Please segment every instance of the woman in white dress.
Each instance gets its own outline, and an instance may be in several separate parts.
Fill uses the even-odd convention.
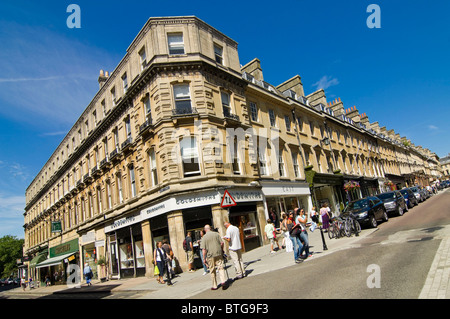
[[[292,252],[293,250],[293,244],[290,238],[289,232],[287,228],[287,216],[285,212],[281,212],[282,222],[280,223],[280,227],[282,231],[283,235],[283,239],[282,246],[286,248],[286,252]]]

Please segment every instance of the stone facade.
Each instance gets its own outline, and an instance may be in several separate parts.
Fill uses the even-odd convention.
[[[296,76],[277,86],[265,82],[260,61],[256,58],[241,68],[236,42],[196,17],[171,17],[167,18],[150,18],[128,48],[125,56],[111,74],[101,71],[99,78],[99,91],[27,189],[24,219],[25,237],[24,254],[32,257],[47,249],[79,238],[79,253],[74,261],[81,265],[106,257],[109,277],[153,275],[153,251],[155,242],[164,239],[169,240],[182,271],[188,268],[182,244],[188,229],[197,232],[207,222],[223,234],[223,222],[229,220],[240,227],[245,250],[265,244],[263,230],[270,211],[274,210],[276,214],[299,206],[308,210],[326,200],[336,209],[347,201],[341,185],[347,180],[356,179],[361,180],[363,196],[385,190],[383,183],[388,175],[398,179],[398,187],[413,183],[425,185],[438,174],[436,155],[401,138],[392,131],[371,122],[354,107],[346,110],[341,99],[328,102],[322,89],[305,96],[300,76]],[[229,190],[238,205],[230,208],[221,207],[221,201],[225,190]],[[52,233],[51,228],[54,221],[61,222],[62,231]]]

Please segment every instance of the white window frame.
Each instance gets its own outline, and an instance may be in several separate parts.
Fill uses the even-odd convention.
[[[132,165],[127,168],[129,169],[130,183],[131,197],[135,197],[137,194],[136,182],[135,173],[134,165]]]
[[[145,47],[146,46],[142,47],[140,51],[138,52],[140,59],[141,71],[143,71],[146,67],[147,62],[146,59],[146,51]]]
[[[183,176],[186,177],[201,175],[200,162],[200,157],[199,153],[198,148],[197,138],[193,136],[187,136],[180,140],[180,153],[182,162]],[[193,154],[184,154],[183,144],[189,142],[186,141],[191,141],[190,143],[190,147],[185,149],[190,149],[192,153]],[[186,165],[184,164],[197,164],[198,169],[186,172]],[[194,141],[193,145],[192,141]]]
[[[215,61],[218,63],[222,65],[224,65],[224,59],[223,55],[224,49],[223,51],[223,46],[219,45],[215,43],[214,44],[214,51]]]
[[[289,132],[291,132],[291,123],[289,115],[285,115],[284,118],[285,123],[286,127],[286,131]]]
[[[156,154],[155,150],[152,147],[148,153],[149,160],[150,178],[150,179],[152,186],[157,186],[158,182],[158,176],[157,167]]]
[[[187,83],[183,83],[181,84],[177,84],[173,85],[173,93],[175,104],[175,109],[178,110],[182,110],[186,108],[187,109],[184,104],[188,102],[189,102],[190,113],[191,111],[192,113],[192,103],[190,93],[190,85]],[[182,94],[184,93],[177,89],[180,88],[187,88],[187,94]],[[179,104],[183,103],[182,107],[180,107],[181,105]]]
[[[183,33],[181,32],[176,32],[167,34],[168,50],[169,55],[184,55],[185,53],[184,40]],[[175,37],[180,37],[181,35],[181,42],[180,40]],[[177,40],[179,41],[175,41],[176,40]]]
[[[268,111],[270,126],[273,127],[277,127],[276,124],[276,116],[273,109],[269,109]]]
[[[250,108],[251,120],[255,122],[259,121],[258,120],[258,111],[257,104],[255,102],[251,102],[250,100],[249,105],[250,103]]]

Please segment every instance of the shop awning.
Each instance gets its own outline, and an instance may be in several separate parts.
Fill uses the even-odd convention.
[[[36,267],[36,265],[46,260],[47,256],[48,253],[46,252],[39,254],[30,261],[29,266],[30,267]]]
[[[64,259],[69,257],[76,253],[75,252],[71,252],[73,253],[70,253],[50,258],[36,265],[36,268],[48,267],[56,265],[59,265]]]

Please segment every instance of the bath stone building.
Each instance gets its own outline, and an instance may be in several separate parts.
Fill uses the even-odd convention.
[[[347,201],[392,189],[417,184],[424,186],[439,177],[439,162],[436,155],[375,122],[371,123],[365,113],[360,114],[356,106],[347,109],[341,100],[328,101],[323,90],[305,95],[300,75],[275,86],[265,81],[260,60],[256,58],[241,67],[236,42],[196,17],[150,18],[128,48],[124,57],[112,72],[100,71],[98,92],[26,190],[24,255],[28,260],[28,274],[42,281],[48,274],[55,283],[65,282],[67,265],[90,264],[98,278],[120,278],[153,274],[153,250],[157,241],[169,240],[181,270],[187,270],[187,258],[182,246],[187,231],[192,231],[195,240],[199,239],[199,230],[207,223],[224,235],[224,220],[239,226],[243,248],[247,251],[264,244],[264,228],[267,218],[275,214],[278,223],[281,213],[298,207],[310,211],[312,207],[327,203],[337,214]],[[222,202],[225,191],[229,192],[237,205],[223,208]],[[348,188],[350,182],[358,187]],[[202,266],[196,257],[197,266]]]
[[[242,240],[246,250],[260,246],[263,242],[263,233],[267,212],[261,184],[255,145],[246,133],[231,156],[227,145],[231,145],[226,132],[246,131],[252,127],[245,94],[248,81],[242,78],[236,42],[195,17],[150,18],[128,48],[125,56],[111,73],[100,71],[99,91],[26,190],[24,254],[31,257],[30,274],[37,278],[64,272],[66,266],[71,263],[81,265],[88,261],[99,277],[110,276],[114,278],[152,274],[152,254],[155,242],[164,239],[169,240],[181,268],[186,269],[186,256],[181,245],[187,231],[192,231],[198,240],[198,230],[208,223],[224,233],[223,222],[229,220],[240,227]],[[229,191],[238,205],[223,209],[220,204],[225,190]],[[97,267],[99,259],[106,259],[106,267]],[[276,186],[272,188],[272,196],[284,186]],[[310,193],[307,187],[300,190],[303,197]]]

